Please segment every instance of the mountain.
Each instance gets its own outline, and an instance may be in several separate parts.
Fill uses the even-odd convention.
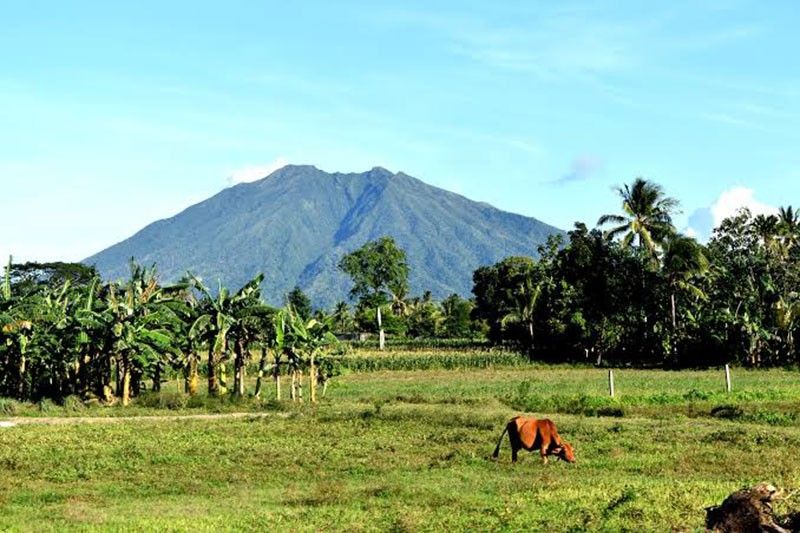
[[[347,297],[351,281],[336,268],[340,257],[369,241],[388,234],[405,250],[409,259],[411,294],[429,290],[438,298],[455,292],[467,297],[471,294],[473,270],[511,255],[536,255],[537,246],[559,230],[532,218],[501,211],[493,207],[429,185],[403,173],[394,174],[380,166],[363,173],[327,173],[312,166],[289,165],[261,180],[232,186],[170,218],[154,222],[131,237],[82,261],[95,266],[106,280],[127,277],[131,256],[143,264],[156,264],[163,282],[178,280],[188,270],[202,277],[213,289],[217,280],[234,290],[260,272],[265,272],[264,297],[272,303],[279,304],[296,283],[320,306],[328,307]]]

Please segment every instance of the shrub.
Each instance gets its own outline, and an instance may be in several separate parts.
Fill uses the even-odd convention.
[[[84,410],[85,406],[82,400],[78,397],[74,395],[70,395],[64,399],[63,403],[63,407],[65,411],[72,412],[76,412]]]
[[[172,410],[180,410],[186,408],[190,401],[190,397],[184,393],[170,392],[151,392],[140,395],[135,402],[142,407],[167,409]]]
[[[0,414],[9,415],[13,415],[18,414],[21,410],[22,404],[14,399],[6,398],[0,398]]]
[[[733,405],[721,405],[713,407],[710,413],[712,417],[733,420],[738,419],[742,417],[744,413],[740,407]]]
[[[37,405],[39,411],[43,413],[53,413],[59,411],[59,406],[55,404],[52,400],[48,399],[42,399]]]

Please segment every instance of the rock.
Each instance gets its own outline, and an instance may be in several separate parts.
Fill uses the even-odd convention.
[[[742,489],[733,493],[724,500],[721,505],[706,508],[706,527],[710,530],[722,533],[791,533],[799,530],[795,528],[797,517],[792,515],[780,518],[776,517],[772,508],[772,502],[779,498],[780,493],[776,487],[767,483],[760,483],[750,488]]]

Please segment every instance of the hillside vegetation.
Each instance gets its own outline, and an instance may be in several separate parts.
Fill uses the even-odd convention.
[[[380,167],[361,173],[327,173],[312,166],[289,165],[258,181],[235,185],[171,218],[152,223],[133,236],[84,260],[85,265],[95,265],[105,280],[126,278],[131,257],[146,265],[157,264],[165,282],[175,282],[189,270],[214,284],[220,279],[224,286],[239,287],[260,272],[268,273],[264,287],[264,299],[273,304],[281,304],[286,293],[298,284],[317,306],[328,308],[346,297],[349,287],[348,278],[337,270],[337,262],[346,253],[384,235],[390,235],[407,252],[411,270],[410,286],[416,294],[428,290],[441,299],[452,293],[468,295],[471,288],[471,273],[479,266],[493,263],[509,255],[536,255],[537,246],[559,230],[535,219],[509,213],[427,184],[403,173],[394,174]]]

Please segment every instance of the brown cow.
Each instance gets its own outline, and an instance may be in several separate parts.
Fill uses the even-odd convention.
[[[547,456],[552,455],[571,463],[576,462],[572,446],[561,439],[553,422],[548,419],[537,419],[518,416],[510,420],[501,434],[493,454],[494,459],[498,457],[501,443],[506,432],[508,432],[512,451],[512,462],[516,462],[518,452],[521,448],[530,451],[539,449],[544,465],[548,461]]]

